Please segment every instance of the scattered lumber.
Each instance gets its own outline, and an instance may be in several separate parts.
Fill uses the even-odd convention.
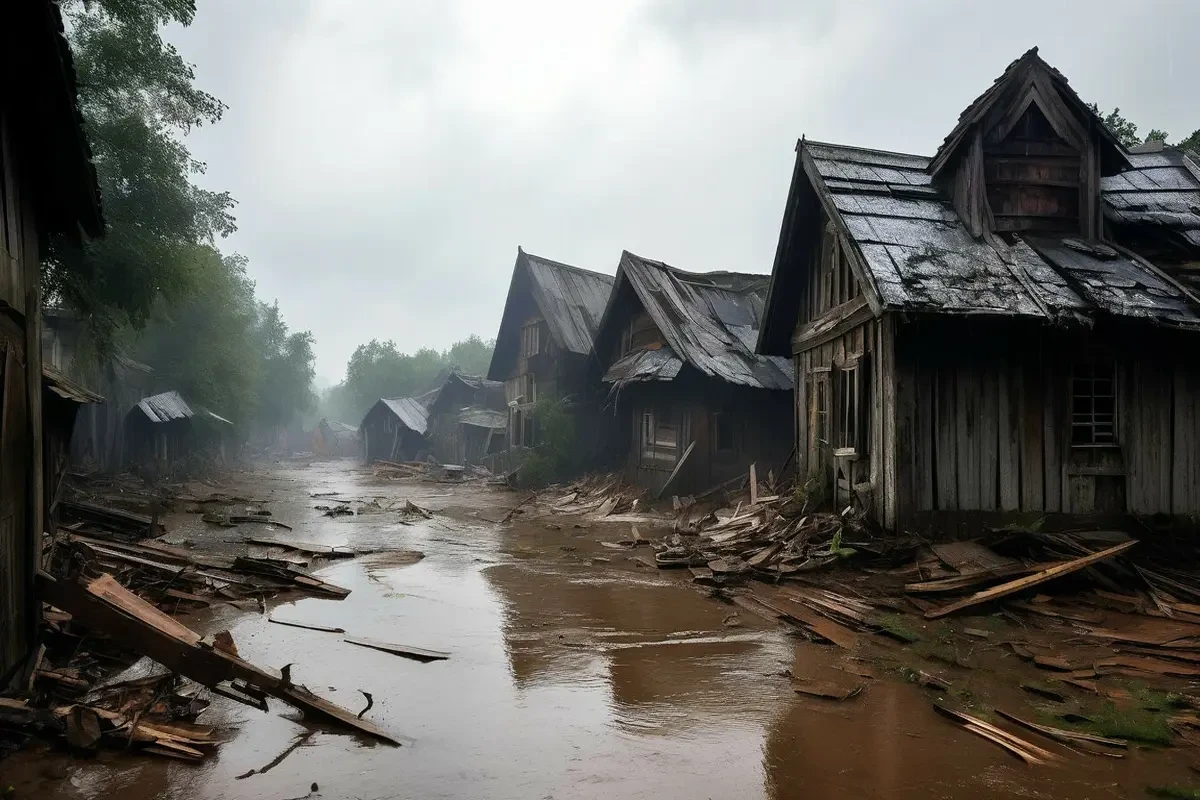
[[[809,696],[840,701],[846,700],[859,695],[864,687],[861,683],[849,688],[821,681],[794,682],[792,686],[794,692]]]
[[[1034,723],[1020,718],[1001,709],[995,709],[995,713],[1007,720],[1033,731],[1038,732],[1057,741],[1074,744],[1083,743],[1096,744],[1112,748],[1125,749],[1129,746],[1125,741],[1064,729]],[[1097,752],[1089,749],[1088,752]],[[1101,753],[1107,755],[1113,754]]]
[[[925,613],[926,619],[936,619],[958,611],[997,599],[1079,570],[1101,561],[1114,557],[1130,549],[1136,544],[1136,540],[1131,540],[1104,550],[1045,569],[1037,573],[978,592],[966,598],[929,611]]]
[[[985,721],[934,702],[934,707],[937,712],[960,724],[967,730],[1000,746],[1012,754],[1029,764],[1039,764],[1057,759],[1054,754],[1038,746]]]
[[[343,641],[355,645],[374,649],[423,662],[428,662],[448,659],[451,653],[395,643],[391,643],[364,637],[350,636],[345,636]]]
[[[327,626],[314,623],[307,623],[299,621],[282,619],[272,616],[268,617],[269,622],[281,625],[300,628],[317,631],[344,634],[345,630],[339,627]]]

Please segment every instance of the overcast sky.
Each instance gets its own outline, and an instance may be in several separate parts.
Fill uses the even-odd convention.
[[[262,299],[277,299],[290,326],[315,333],[318,376],[337,381],[353,348],[371,338],[394,339],[402,350],[444,346],[471,333],[494,337],[517,248],[611,274],[623,248],[685,269],[769,272],[798,137],[931,154],[966,105],[1027,48],[1036,45],[1086,100],[1119,108],[1143,129],[1164,128],[1175,140],[1200,127],[1200,1],[980,2],[957,0],[479,0],[199,0],[195,25],[168,35],[196,68],[198,83],[231,106],[222,122],[188,137],[195,156],[209,164],[203,185],[233,192],[240,231],[222,245],[247,255]]]

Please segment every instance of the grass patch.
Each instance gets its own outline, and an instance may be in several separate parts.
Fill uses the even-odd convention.
[[[936,641],[946,645],[950,644],[954,639],[955,632],[953,627],[946,623],[940,623],[932,631],[933,637]]]
[[[1200,800],[1200,788],[1187,787],[1178,785],[1168,785],[1164,786],[1150,786],[1146,788],[1146,792],[1149,796],[1164,798],[1171,798],[1175,800]]]
[[[898,671],[902,679],[908,683],[917,684],[920,682],[920,676],[918,670],[912,668],[907,666],[899,666]]]
[[[1071,727],[1101,736],[1159,745],[1170,745],[1175,737],[1168,724],[1168,714],[1157,711],[1133,707],[1119,707],[1110,701],[1084,713],[1088,721],[1068,723]]]
[[[906,619],[898,614],[881,614],[870,620],[872,624],[878,626],[882,632],[896,639],[910,644],[919,642],[921,638],[917,631],[908,625]]]

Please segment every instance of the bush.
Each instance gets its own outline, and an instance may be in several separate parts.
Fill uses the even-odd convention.
[[[539,435],[539,443],[533,451],[527,454],[518,474],[518,482],[525,488],[539,488],[569,475],[575,467],[575,430],[573,417],[561,401],[542,399],[535,404],[533,414],[536,421]]]

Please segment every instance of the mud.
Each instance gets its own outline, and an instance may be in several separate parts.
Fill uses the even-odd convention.
[[[1124,760],[1074,755],[1053,766],[1029,767],[933,713],[928,691],[899,679],[903,648],[881,648],[860,661],[835,648],[798,641],[778,627],[719,602],[675,575],[648,568],[626,553],[599,546],[627,528],[522,519],[504,527],[489,523],[521,498],[479,485],[380,482],[348,461],[306,465],[280,465],[248,474],[229,490],[267,500],[275,518],[296,528],[269,535],[386,551],[421,551],[421,560],[384,553],[329,564],[320,575],[354,591],[343,601],[308,599],[268,605],[264,615],[225,608],[186,620],[205,631],[229,627],[242,654],[257,663],[292,666],[292,679],[357,710],[366,704],[360,689],[374,695],[370,717],[405,739],[405,747],[392,748],[322,728],[264,774],[265,768],[310,728],[278,703],[266,714],[218,699],[205,720],[228,728],[230,741],[200,766],[106,752],[86,763],[36,744],[0,763],[0,787],[14,786],[17,798],[229,799],[306,797],[341,798],[715,798],[1142,797],[1147,785],[1189,782],[1188,752],[1132,748]],[[346,644],[335,634],[270,624],[268,615],[344,628],[351,634],[451,652],[448,661],[422,663]],[[439,512],[430,521],[385,511],[331,519],[312,507],[332,502],[309,495],[334,491],[347,500],[412,501]],[[1002,695],[1004,660],[990,647],[973,669],[947,668],[961,697]],[[195,514],[172,517],[169,538],[214,548],[230,547],[237,533],[205,526]],[[795,695],[792,676],[866,685],[862,693],[844,703]]]

